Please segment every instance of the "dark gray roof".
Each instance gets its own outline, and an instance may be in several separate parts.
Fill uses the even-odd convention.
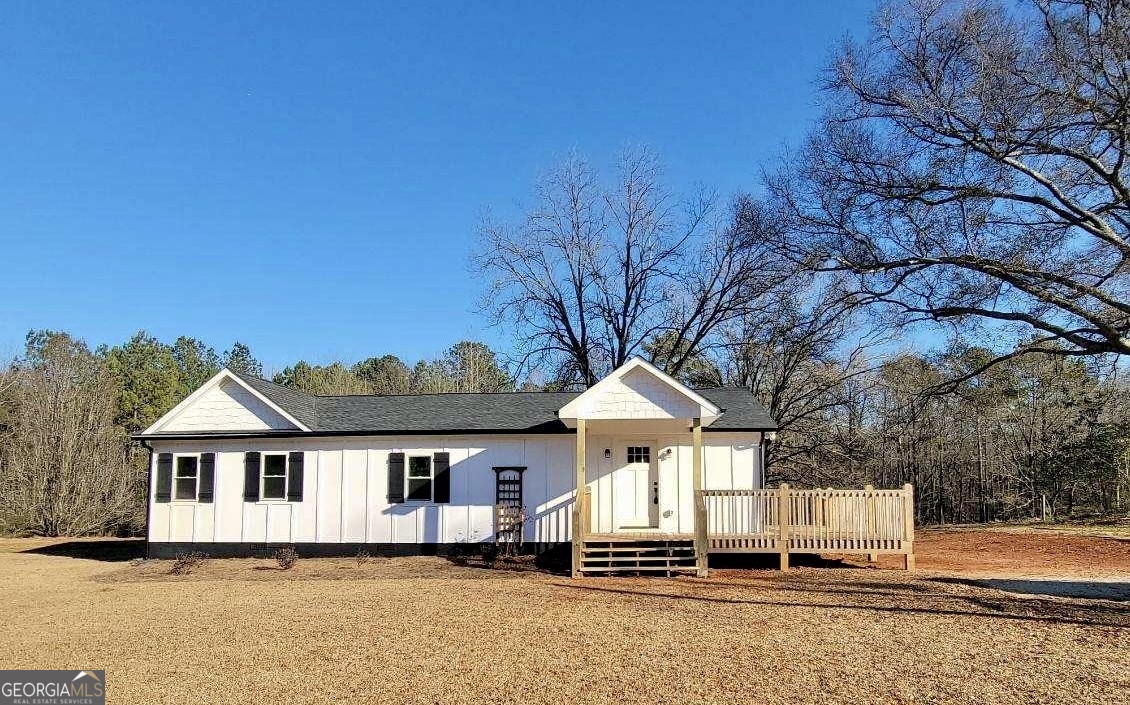
[[[299,421],[308,428],[314,429],[318,426],[316,407],[317,397],[252,375],[231,371],[237,376]]]
[[[313,431],[320,433],[374,433],[501,432],[565,432],[569,430],[557,415],[558,410],[581,393],[576,392],[445,393],[441,394],[391,395],[314,396],[248,374],[236,373],[239,377]],[[752,393],[740,386],[695,390],[725,411],[707,430],[774,430],[777,425]]]
[[[696,390],[700,394],[722,409],[724,413],[705,430],[777,430],[777,423],[750,390],[742,387],[720,387]]]

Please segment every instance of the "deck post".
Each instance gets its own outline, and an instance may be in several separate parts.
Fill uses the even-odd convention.
[[[875,507],[876,499],[873,493],[874,486],[870,484],[864,485],[864,498],[866,513],[867,528],[866,529],[866,539],[868,547],[873,547],[875,539],[875,523],[876,525]],[[876,562],[878,557],[877,553],[867,553],[867,560],[872,563]]]
[[[778,494],[778,535],[777,544],[780,560],[780,570],[786,572],[789,568],[789,526],[791,522],[789,496],[789,487],[788,483],[781,483]]]
[[[586,486],[586,419],[577,419],[576,437],[575,484],[576,488],[574,504],[572,532],[572,577],[576,578],[582,575],[581,569],[582,565],[585,519],[582,514],[585,504],[583,497]]]
[[[904,556],[904,566],[907,571],[915,570],[916,562],[914,551],[914,525],[915,519],[914,496],[914,488],[912,484],[908,483],[903,486],[903,512],[904,518],[903,547],[906,552]]]
[[[708,564],[709,542],[707,520],[705,508],[705,500],[702,494],[703,486],[703,462],[702,429],[701,418],[696,417],[692,419],[692,485],[694,502],[693,511],[695,535],[694,539],[698,577],[708,577]]]

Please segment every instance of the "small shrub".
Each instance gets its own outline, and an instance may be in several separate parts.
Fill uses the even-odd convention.
[[[480,557],[484,565],[491,567],[497,562],[500,556],[501,552],[498,544],[480,544]]]
[[[299,558],[299,556],[293,548],[285,547],[277,550],[275,554],[275,558],[281,570],[289,570],[295,565]]]
[[[355,559],[358,567],[365,565],[369,561],[371,557],[369,553],[363,549],[360,549],[356,555]]]
[[[193,572],[197,568],[202,565],[207,556],[200,552],[192,552],[178,555],[171,567],[169,573],[175,575],[187,575]]]

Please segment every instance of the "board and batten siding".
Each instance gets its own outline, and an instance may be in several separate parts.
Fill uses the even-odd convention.
[[[657,434],[645,438],[656,443],[655,449],[658,465],[660,530],[675,533],[692,533],[694,529],[692,472],[693,460],[690,434],[670,435]],[[708,433],[703,436],[704,468],[704,489],[760,489],[763,485],[759,448],[761,433]],[[598,532],[613,532],[617,530],[615,513],[617,493],[631,487],[631,483],[621,481],[626,472],[618,456],[626,443],[633,442],[631,437],[594,435],[590,433],[586,445],[586,481],[592,492],[592,530]],[[604,449],[613,450],[611,460],[604,457]]]
[[[572,496],[573,440],[571,436],[547,435],[522,437],[408,437],[328,439],[266,439],[258,441],[153,441],[154,459],[161,453],[216,453],[215,492],[213,504],[177,500],[157,504],[152,493],[148,536],[151,542],[328,543],[461,543],[493,540],[494,467],[524,467],[524,501],[533,521],[526,527],[527,542],[568,542]],[[388,503],[388,458],[390,452],[430,456],[442,451],[450,454],[451,497],[449,503]],[[245,452],[305,452],[302,502],[267,500],[244,502],[243,493]]]
[[[196,441],[152,441],[154,474],[158,453],[216,453],[214,502],[183,501],[155,502],[156,479],[151,483],[149,535],[150,542],[235,543],[342,543],[449,544],[493,540],[493,507],[495,499],[495,467],[524,467],[523,499],[531,520],[525,528],[525,541],[540,543],[568,542],[571,537],[575,440],[571,434],[522,436],[309,438]],[[689,435],[648,437],[656,443],[660,489],[660,530],[690,533],[693,529],[692,455]],[[758,451],[759,433],[713,433],[704,435],[704,488],[709,489],[754,489],[763,486]],[[430,456],[442,451],[450,454],[451,501],[447,503],[388,503],[388,458],[390,452]],[[245,452],[305,452],[302,502],[277,500],[243,501]],[[619,481],[616,457],[604,459],[603,448],[619,447],[626,439],[591,434],[587,446],[587,484],[592,490],[593,530],[615,531],[614,506]]]

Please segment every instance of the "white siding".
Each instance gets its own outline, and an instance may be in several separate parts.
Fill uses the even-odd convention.
[[[149,532],[151,541],[204,542],[453,543],[493,540],[494,466],[525,466],[523,493],[530,520],[525,536],[529,542],[562,542],[570,539],[573,498],[575,438],[571,435],[530,436],[313,438],[206,441],[153,441],[155,452],[216,452],[215,504],[187,502],[152,503]],[[389,452],[430,456],[441,451],[450,453],[451,502],[447,504],[388,504],[387,467]],[[657,443],[662,530],[691,532],[693,521],[690,434],[675,436],[648,436]],[[305,451],[303,502],[243,502],[243,453],[250,451]],[[704,433],[706,488],[759,488],[761,481],[757,448],[759,434]],[[586,479],[593,492],[593,526],[600,531],[614,531],[615,470],[602,452],[623,437],[589,435]]]
[[[220,383],[205,392],[186,408],[160,426],[159,432],[220,431],[248,431],[294,429],[294,425],[252,393],[238,383],[230,379],[223,379]]]
[[[592,400],[586,419],[657,419],[692,418],[700,415],[700,407],[695,403],[646,370],[636,368],[618,379],[610,379],[598,398]]]

